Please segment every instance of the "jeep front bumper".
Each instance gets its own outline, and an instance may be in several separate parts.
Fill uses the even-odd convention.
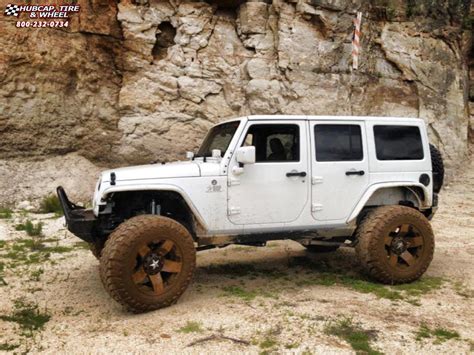
[[[93,243],[95,240],[96,225],[97,220],[91,209],[85,209],[84,207],[78,206],[71,202],[69,200],[63,188],[60,185],[57,189],[57,194],[63,210],[67,227],[68,230],[79,238],[89,243]]]

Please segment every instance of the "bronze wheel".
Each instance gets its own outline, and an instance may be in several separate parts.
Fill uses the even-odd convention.
[[[403,269],[414,267],[416,263],[420,261],[423,250],[424,240],[416,226],[406,223],[398,226],[392,231],[389,232],[384,238],[386,252],[388,261],[391,267]]]
[[[193,238],[186,228],[179,223],[166,217],[144,215],[132,218],[121,224],[109,237],[102,252],[100,269],[101,273],[101,279],[105,288],[115,300],[133,312],[142,312],[165,307],[170,305],[178,299],[188,286],[194,273],[196,256]]]
[[[158,295],[162,294],[173,285],[182,269],[182,252],[171,239],[164,239],[148,244],[145,243],[138,247],[138,252],[136,256],[136,264],[132,276],[133,281],[138,287],[143,288]]]
[[[434,236],[428,220],[418,211],[412,208],[403,206],[384,206],[375,209],[364,218],[356,233],[358,243],[355,250],[370,276],[382,282],[391,284],[409,282],[416,280],[426,271],[433,257],[434,249]]]

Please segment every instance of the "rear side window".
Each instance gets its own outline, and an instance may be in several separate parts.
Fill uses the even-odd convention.
[[[423,147],[419,127],[410,126],[378,125],[374,127],[374,132],[376,151],[377,160],[420,160],[424,158]]]
[[[363,158],[363,154],[361,133],[361,129],[359,125],[335,125],[326,124],[322,125],[315,125],[316,160],[320,162],[343,161],[361,161]]]

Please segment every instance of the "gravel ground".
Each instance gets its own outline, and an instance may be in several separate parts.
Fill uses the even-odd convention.
[[[358,266],[353,249],[343,248],[332,254],[311,255],[293,241],[271,242],[265,248],[235,246],[198,253],[198,268],[192,284],[175,306],[146,314],[136,315],[127,313],[106,294],[99,280],[98,263],[82,243],[64,230],[62,218],[16,211],[10,218],[0,220],[0,349],[17,352],[48,353],[243,353],[353,353],[354,349],[378,351],[389,354],[414,353],[474,353],[474,267],[472,261],[474,253],[474,167],[472,163],[441,193],[439,210],[433,222],[437,244],[433,262],[420,282],[404,287],[385,287],[367,281]],[[42,243],[47,248],[40,249],[25,232],[15,230],[15,226],[29,219],[44,222]]]

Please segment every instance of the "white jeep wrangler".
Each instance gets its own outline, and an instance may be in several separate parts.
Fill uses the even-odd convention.
[[[291,239],[301,243],[310,251],[335,251],[340,245],[354,246],[369,275],[379,281],[390,284],[409,282],[417,279],[426,271],[433,257],[434,237],[429,221],[435,212],[444,174],[440,153],[429,142],[424,122],[420,119],[400,118],[308,116],[250,116],[231,120],[214,126],[206,136],[197,154],[187,153],[187,161],[156,164],[109,170],[102,173],[95,190],[92,210],[87,210],[70,202],[61,186],[57,189],[69,231],[90,244],[94,253],[99,259],[102,283],[113,298],[133,312],[147,311],[170,305],[176,301],[190,283],[196,265],[196,251],[233,244],[257,245],[262,246],[269,240]]]

